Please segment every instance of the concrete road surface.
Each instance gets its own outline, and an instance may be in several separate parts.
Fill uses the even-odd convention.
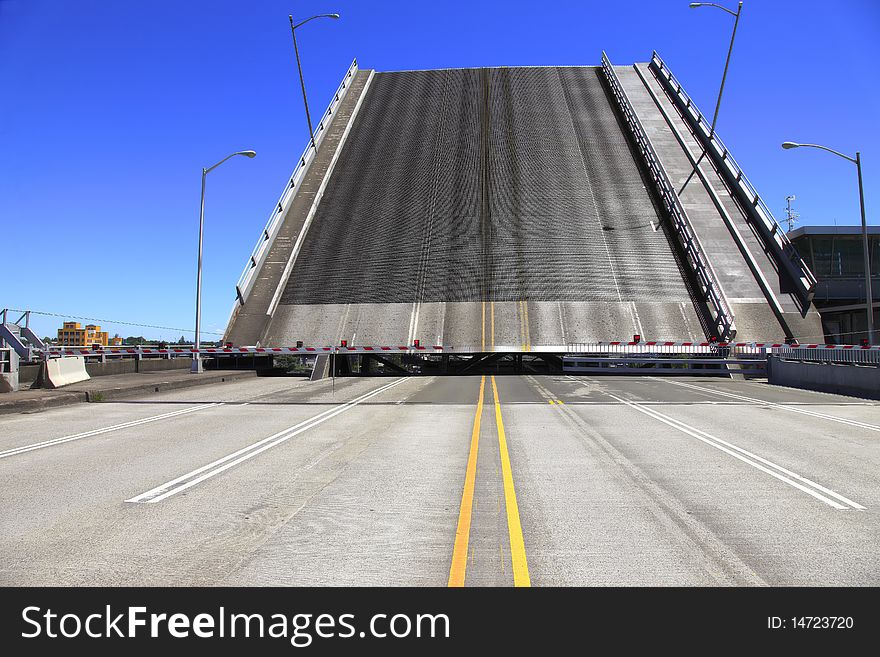
[[[352,378],[314,382],[274,377],[158,394],[143,399],[81,405],[0,418],[0,585],[533,585],[880,585],[880,409],[876,403],[743,381],[691,378],[528,376]]]

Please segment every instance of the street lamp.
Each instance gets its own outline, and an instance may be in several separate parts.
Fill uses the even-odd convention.
[[[690,3],[689,8],[697,8],[705,6],[714,7],[722,10],[734,16],[735,20],[728,53],[723,74],[715,110],[711,126],[710,139],[714,136],[714,132],[720,108],[721,100],[728,70],[735,38],[737,28],[743,4],[744,3],[740,1],[736,12],[714,3],[706,3],[698,2]]]
[[[311,141],[313,147],[316,151],[316,145],[306,95],[306,93],[296,38],[295,30],[312,20],[320,18],[340,19],[339,13],[333,13],[329,14],[324,14],[313,16],[294,25],[293,15],[289,15],[290,24],[300,80]]]
[[[873,299],[871,279],[870,253],[865,208],[860,153],[857,151],[854,158],[827,147],[814,144],[804,144],[787,141],[782,144],[782,148],[787,150],[802,147],[815,148],[829,152],[855,164],[857,168],[862,229],[865,275],[865,281],[867,316],[867,329],[868,345],[874,344],[873,333]]]
[[[256,157],[256,152],[252,150],[234,152],[210,167],[202,169],[201,190],[200,215],[197,274],[196,311],[193,360],[191,367],[191,373],[203,373],[203,365],[199,351],[200,347],[200,317],[203,237],[206,178],[207,174],[234,156],[241,155],[251,158]]]

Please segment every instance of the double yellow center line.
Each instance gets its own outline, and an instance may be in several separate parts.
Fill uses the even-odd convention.
[[[459,587],[464,586],[472,512],[481,421],[484,400],[485,376],[481,380],[478,401],[473,426],[472,435],[458,522],[448,583],[448,587]]]
[[[523,533],[519,514],[509,456],[495,377],[491,376],[495,407],[495,413],[502,466],[502,473],[512,562],[515,586],[530,587],[530,578],[527,565]]]
[[[482,301],[481,306],[481,351],[495,351],[495,301]],[[528,300],[517,300],[516,305],[516,315],[519,325],[519,331],[521,350],[525,352],[532,352]],[[487,318],[488,320],[488,331],[487,328]]]
[[[464,485],[448,583],[451,588],[464,586],[467,565],[468,547],[472,516],[481,421],[484,399],[486,377],[482,376],[474,423]],[[493,375],[491,379],[495,409],[495,415],[502,469],[502,477],[514,580],[514,585],[520,587],[530,587],[530,581],[522,529],[519,513],[496,381]]]

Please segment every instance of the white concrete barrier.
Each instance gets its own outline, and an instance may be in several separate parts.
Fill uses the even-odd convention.
[[[48,387],[57,388],[89,379],[90,377],[85,368],[85,358],[78,356],[49,359],[46,362],[46,370],[45,370]]]
[[[767,362],[768,380],[771,384],[870,399],[880,399],[880,366],[843,363],[821,363],[801,361],[789,361],[777,356],[770,356]]]

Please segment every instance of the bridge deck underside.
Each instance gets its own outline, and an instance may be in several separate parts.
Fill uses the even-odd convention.
[[[467,69],[376,74],[331,178],[262,343],[267,344],[301,340],[325,342],[354,338],[358,342],[399,342],[412,339],[449,344],[540,344],[619,339],[636,332],[651,338],[704,338],[698,313],[650,193],[596,67]]]

